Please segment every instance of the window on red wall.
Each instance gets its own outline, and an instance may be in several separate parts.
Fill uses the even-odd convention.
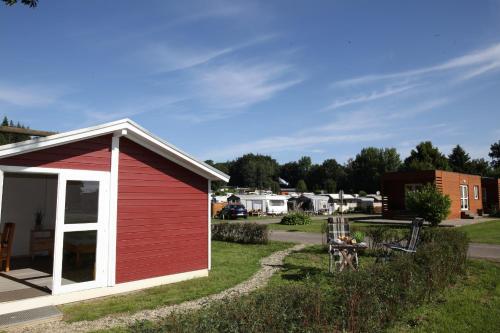
[[[473,189],[474,193],[474,198],[475,200],[479,200],[479,186],[475,185],[474,185]]]

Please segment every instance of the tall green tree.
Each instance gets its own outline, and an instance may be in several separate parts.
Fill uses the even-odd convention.
[[[488,161],[487,162],[484,158],[480,158],[478,159],[473,159],[469,162],[468,166],[467,173],[484,176],[491,176],[492,174],[492,170],[490,165]]]
[[[496,169],[500,169],[500,139],[498,142],[494,143],[490,146],[490,151],[488,155],[492,160],[491,165],[492,163],[492,167]]]
[[[304,180],[308,178],[313,167],[313,165],[310,157],[306,156],[302,156],[298,161],[294,161],[283,164],[280,168],[280,177],[287,181],[288,183],[292,184],[296,184],[300,179]]]
[[[401,159],[395,148],[380,148],[371,147],[362,149],[360,153],[353,159],[348,161],[346,166],[346,170],[348,178],[348,186],[344,189],[350,192],[354,192],[365,191],[369,193],[374,193],[380,189],[381,176],[385,173],[398,170],[401,165]]]
[[[322,164],[318,165],[312,165],[312,166],[306,179],[308,185],[310,189],[314,190],[315,192],[324,191],[328,193],[333,193],[337,191],[338,185],[344,185],[345,172],[343,166],[338,163],[335,159],[326,159]]]
[[[450,170],[450,169],[447,157],[441,153],[437,147],[434,147],[430,141],[426,141],[418,144],[415,149],[412,150],[409,157],[406,158],[404,162],[404,168],[408,170]]]
[[[273,182],[277,181],[279,174],[279,165],[274,159],[269,156],[254,154],[246,154],[239,158],[229,165],[229,174],[231,178],[229,184],[235,186],[254,187],[260,189],[268,189],[272,187]]]
[[[471,161],[470,157],[460,145],[456,145],[458,146],[454,147],[450,155],[448,155],[449,167],[450,165],[451,170],[457,172],[466,173],[470,171],[470,161]]]
[[[306,182],[302,179],[301,179],[297,182],[296,187],[296,191],[299,192],[307,192],[307,187]]]
[[[21,0],[20,2],[25,5],[30,6],[28,7],[33,8],[37,6],[38,4],[38,0]],[[17,2],[18,4],[18,0],[2,0],[6,5],[11,6],[16,4]]]
[[[292,186],[294,186],[300,179],[300,175],[298,163],[295,161],[291,161],[293,162],[288,162],[280,166],[280,177],[286,181]]]
[[[25,134],[7,133],[0,132],[0,145],[8,144],[23,141],[28,140],[32,137],[30,136]],[[4,117],[1,126],[7,126],[21,128],[27,128],[23,125],[21,125],[18,121],[17,126],[11,119],[10,122],[6,116],[5,115]]]

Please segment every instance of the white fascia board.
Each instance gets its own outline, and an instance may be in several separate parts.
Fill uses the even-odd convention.
[[[4,158],[7,157],[39,150],[86,139],[103,135],[109,134],[117,130],[121,130],[124,126],[124,121],[116,121],[118,122],[109,123],[98,126],[76,130],[39,138],[19,142],[6,145],[0,147],[0,157]]]
[[[148,148],[182,166],[210,180],[229,182],[229,176],[214,168],[202,162],[197,160],[174,146],[155,136],[129,119],[124,119],[113,122],[97,126],[57,134],[42,138],[38,138],[2,146],[0,148],[0,158],[7,157],[44,149],[90,138],[113,133],[117,131],[127,130],[124,136],[130,138],[134,141]]]
[[[229,182],[229,176],[203,162],[199,161],[193,157],[174,146],[155,136],[138,125],[130,121],[127,125],[127,129],[132,133],[127,133],[126,137],[167,158],[186,168],[211,180]]]

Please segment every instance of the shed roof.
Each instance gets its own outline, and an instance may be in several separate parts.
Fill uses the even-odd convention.
[[[65,132],[6,145],[0,146],[0,158],[18,155],[87,139],[104,135],[117,133],[174,162],[208,179],[229,182],[229,176],[203,162],[198,160],[174,146],[148,131],[136,123],[129,119],[120,120],[86,128]]]

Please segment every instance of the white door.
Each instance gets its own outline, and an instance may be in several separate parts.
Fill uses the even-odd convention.
[[[465,211],[469,210],[469,201],[468,190],[468,186],[466,185],[460,185],[461,189],[461,201],[460,199],[461,206],[461,210]]]
[[[54,247],[53,294],[75,291],[106,286],[107,278],[107,258],[106,253],[108,242],[109,190],[109,173],[104,172],[73,171],[69,170],[59,174],[55,242]]]

